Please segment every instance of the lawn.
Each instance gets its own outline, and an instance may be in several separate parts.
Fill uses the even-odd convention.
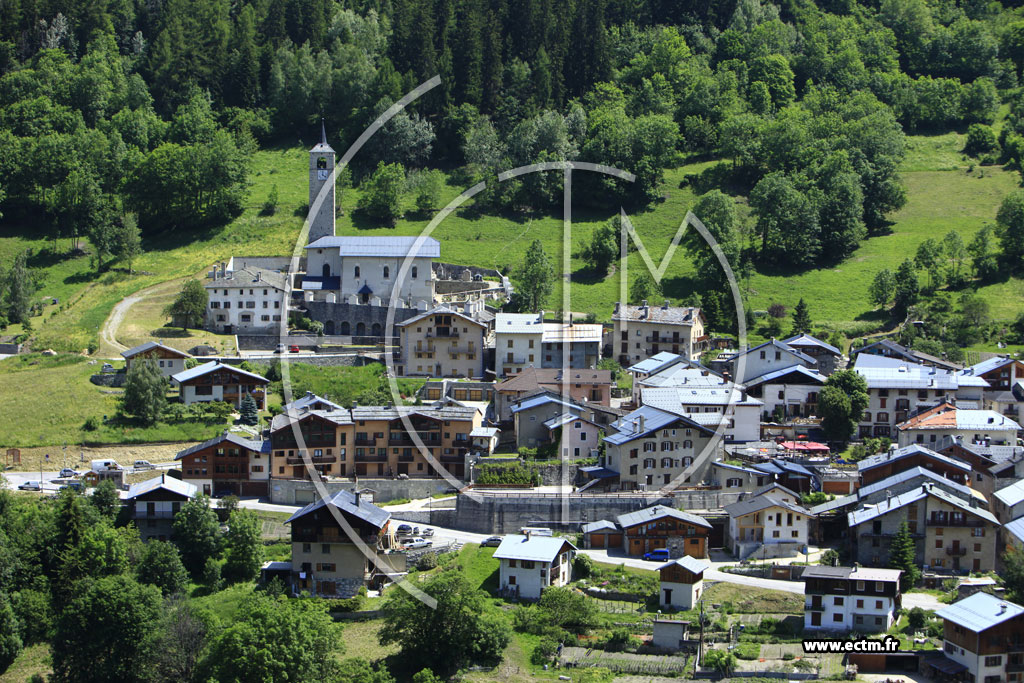
[[[724,610],[734,613],[769,614],[804,614],[804,599],[802,595],[793,593],[724,582],[708,584],[703,596],[704,604],[721,604]]]
[[[38,296],[57,296],[61,302],[33,320],[36,347],[69,350],[96,349],[98,329],[120,298],[157,285],[143,300],[132,307],[117,336],[122,343],[132,344],[158,336],[173,345],[209,341],[230,351],[232,341],[196,331],[181,339],[164,326],[163,309],[183,277],[203,276],[211,264],[234,255],[278,255],[292,253],[307,198],[305,148],[260,150],[254,157],[251,190],[242,215],[224,227],[194,232],[179,230],[147,238],[134,276],[117,270],[96,278],[89,268],[88,258],[34,257],[33,265],[40,269],[43,285]],[[756,272],[747,284],[750,307],[761,311],[777,301],[791,309],[801,296],[807,300],[813,320],[856,336],[881,326],[885,317],[873,312],[866,291],[875,274],[883,268],[895,269],[926,237],[940,237],[955,227],[966,242],[986,223],[992,223],[1001,199],[1019,185],[1019,174],[995,166],[970,168],[960,152],[964,135],[949,132],[936,136],[908,136],[908,151],[902,170],[909,201],[893,216],[887,233],[867,239],[850,259],[834,267],[796,272]],[[572,251],[615,212],[584,209],[579,201],[573,209],[571,237],[564,241],[561,212],[481,215],[469,201],[439,224],[431,235],[442,243],[441,261],[496,268],[509,274],[534,239],[539,239],[560,274],[564,246]],[[685,177],[705,169],[712,161],[666,170],[660,199],[644,209],[632,211],[629,217],[656,264],[660,262],[681,222],[698,197]],[[608,321],[620,290],[617,271],[603,277],[587,271],[580,259],[570,258],[573,291],[568,310],[594,313],[599,320]],[[343,197],[336,230],[343,235],[419,235],[434,216],[414,210],[412,197],[406,197],[406,216],[393,228],[377,227],[353,211],[359,190],[348,190]],[[1024,294],[1024,282],[1016,279],[984,287],[979,291],[990,302],[994,318],[1015,318]],[[688,254],[679,250],[668,267],[663,282],[666,295],[678,302],[693,294],[693,267]],[[0,257],[10,258],[25,246],[38,250],[48,243],[9,229],[0,234]],[[281,198],[275,216],[261,216],[262,205],[274,184]],[[550,311],[563,309],[562,280],[558,278],[545,307]],[[450,177],[440,200],[446,203],[465,188]],[[629,255],[628,270],[634,274],[645,268],[639,253]],[[741,215],[749,214],[744,196],[736,198]],[[9,333],[20,333],[20,326],[11,326]]]
[[[19,656],[4,672],[0,672],[0,683],[25,683],[35,674],[41,675],[45,680],[52,672],[52,668],[49,644],[41,643],[23,649]]]
[[[136,427],[102,423],[102,417],[115,415],[120,390],[96,386],[89,382],[89,377],[99,371],[99,364],[81,356],[66,354],[55,356],[26,354],[0,361],[0,384],[5,388],[0,394],[0,447],[61,446],[65,444],[131,444],[158,442],[186,442],[201,441],[211,437],[225,423],[213,420],[189,421],[174,424],[158,423],[150,427]],[[95,431],[83,431],[83,425],[90,416],[100,423]]]
[[[472,586],[491,593],[497,592],[499,586],[499,561],[492,558],[496,548],[492,547],[482,547],[474,543],[468,543],[462,548],[456,561],[462,568]]]

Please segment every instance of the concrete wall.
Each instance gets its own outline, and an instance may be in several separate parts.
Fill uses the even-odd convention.
[[[361,477],[357,483],[347,479],[327,482],[323,485],[331,495],[340,490],[350,490],[354,488],[374,490],[374,502],[384,502],[398,498],[407,498],[412,499],[428,497],[448,490],[452,487],[446,479],[374,479]],[[301,496],[312,494],[315,500],[317,493],[313,483],[307,480],[284,480],[272,479],[270,483],[270,499],[273,503],[290,505],[303,504]],[[297,503],[296,491],[300,492]]]

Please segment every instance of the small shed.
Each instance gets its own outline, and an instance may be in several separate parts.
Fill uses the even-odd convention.
[[[606,520],[601,520],[582,525],[583,538],[584,548],[618,548],[622,546],[622,532],[613,522]]]
[[[687,649],[690,622],[674,620],[658,619],[653,622],[653,632],[652,645],[663,650],[678,651]]]

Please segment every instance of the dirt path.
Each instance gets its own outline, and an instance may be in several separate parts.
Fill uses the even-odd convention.
[[[150,288],[147,288],[131,296],[125,298],[115,305],[110,314],[101,327],[100,334],[101,344],[98,355],[105,357],[112,357],[129,348],[116,341],[116,332],[131,306],[143,299]]]

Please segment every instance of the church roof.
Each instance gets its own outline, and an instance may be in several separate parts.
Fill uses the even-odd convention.
[[[322,152],[327,152],[334,153],[333,149],[327,142],[324,120],[321,118],[321,134],[320,141],[311,149],[311,153]]]
[[[421,243],[419,237],[385,236],[370,237],[356,236],[324,236],[306,246],[305,249],[338,248],[340,256],[355,256],[403,258],[410,255],[422,258],[440,258],[440,243],[434,238],[424,238]]]

